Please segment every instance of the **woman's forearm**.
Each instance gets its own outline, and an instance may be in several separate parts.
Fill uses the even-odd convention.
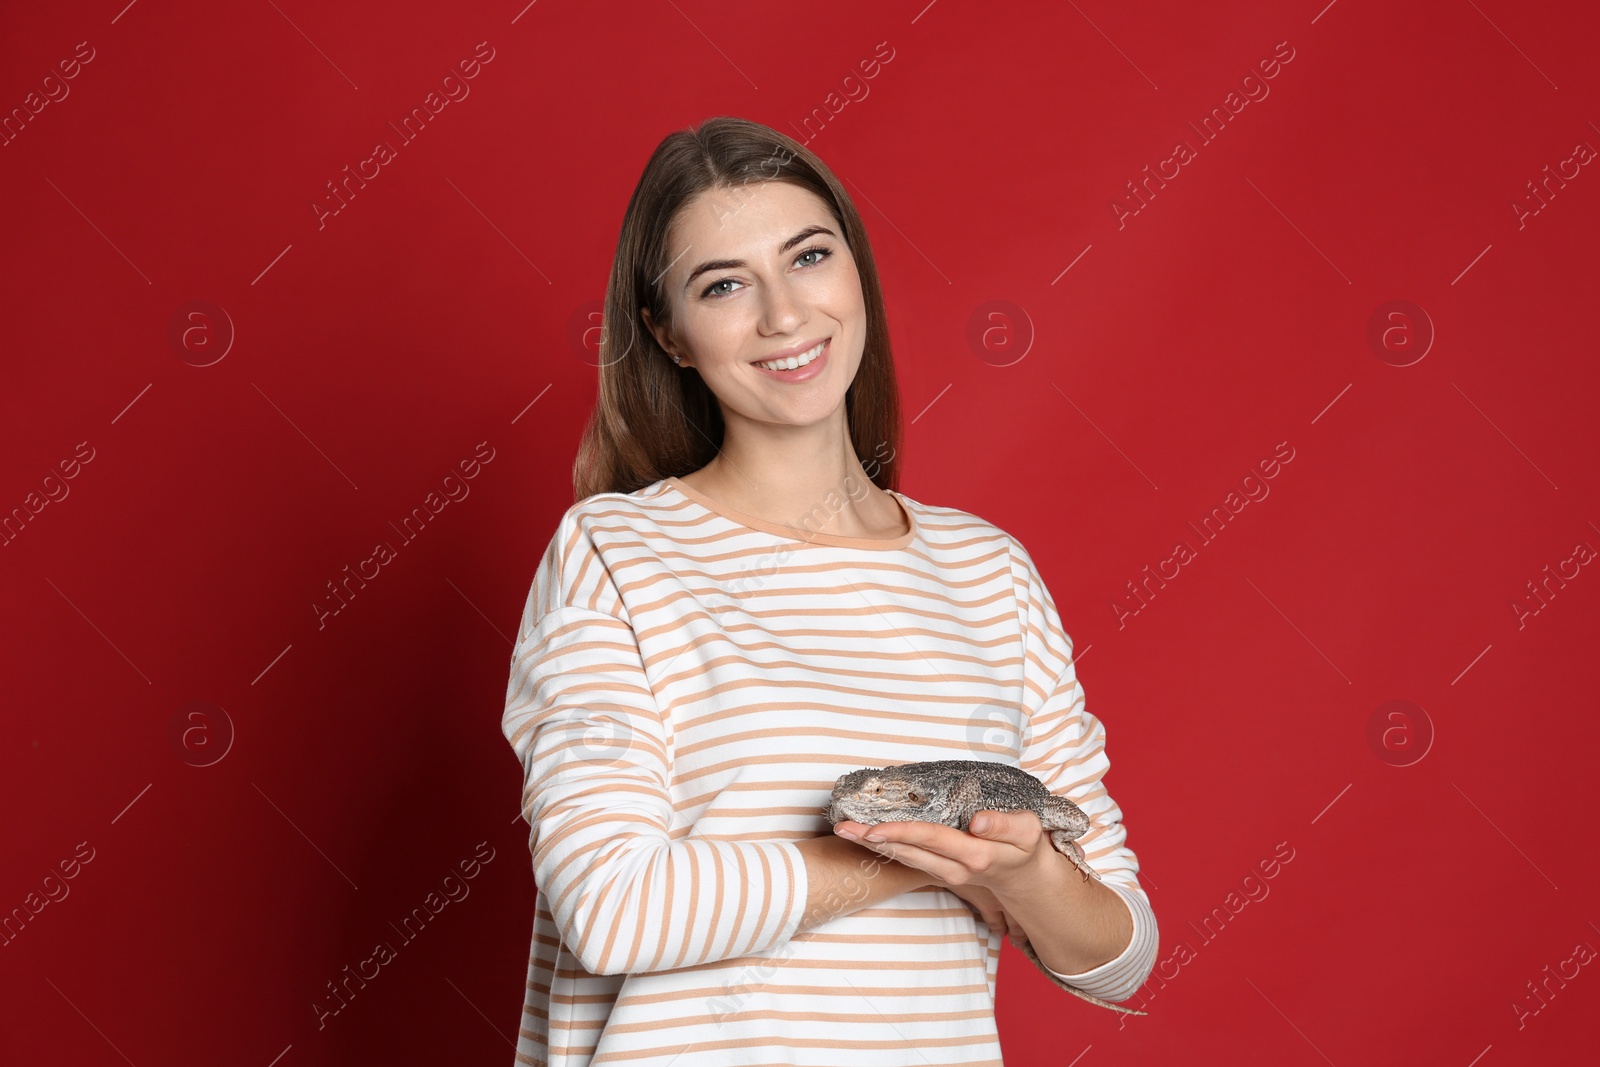
[[[806,866],[808,887],[806,912],[799,929],[806,930],[822,923],[930,884],[932,880],[925,872],[880,855],[858,844],[828,834],[795,842],[802,852]]]
[[[1046,846],[1047,860],[1032,881],[994,892],[1010,920],[1023,929],[1036,954],[1047,967],[1062,974],[1080,974],[1117,958],[1129,945],[1133,935],[1132,918],[1128,907],[1119,894],[1100,880],[1085,880],[1081,871],[1064,855]]]

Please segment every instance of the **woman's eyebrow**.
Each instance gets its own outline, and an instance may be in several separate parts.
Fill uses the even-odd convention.
[[[740,268],[747,266],[746,261],[737,259],[704,261],[690,271],[682,288],[687,291],[694,279],[701,274],[716,270]],[[815,234],[825,234],[836,237],[833,231],[827,227],[819,224],[815,224],[801,230],[782,244],[777,251],[781,255]]]

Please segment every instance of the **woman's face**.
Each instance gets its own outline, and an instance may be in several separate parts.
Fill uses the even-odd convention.
[[[860,364],[866,331],[865,306],[855,262],[826,203],[811,191],[785,181],[767,181],[705,191],[679,211],[669,232],[670,264],[662,283],[673,310],[670,335],[644,311],[645,321],[664,349],[698,372],[718,399],[730,432],[741,422],[789,426],[810,425],[842,414],[843,400]],[[825,345],[811,364],[794,371],[771,371],[758,365],[783,353],[804,354],[819,344]]]

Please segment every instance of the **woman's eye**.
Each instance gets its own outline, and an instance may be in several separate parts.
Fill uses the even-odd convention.
[[[813,246],[800,253],[796,258],[796,263],[805,266],[816,266],[833,254],[831,250],[823,246]],[[719,280],[710,284],[702,293],[702,297],[718,298],[731,295],[732,290],[717,288],[720,286],[741,284],[730,278]],[[820,257],[808,263],[801,264],[801,261],[812,255]]]

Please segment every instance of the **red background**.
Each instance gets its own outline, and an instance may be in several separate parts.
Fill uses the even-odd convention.
[[[885,287],[908,425],[901,489],[917,500],[969,510],[1016,534],[1036,557],[1078,649],[1088,707],[1106,722],[1111,774],[1163,933],[1142,1019],[1066,998],[1006,946],[997,1011],[1009,1063],[1501,1064],[1569,1061],[1592,1054],[1600,967],[1528,990],[1600,942],[1595,836],[1595,657],[1600,579],[1572,556],[1600,547],[1593,322],[1600,173],[1562,161],[1600,145],[1593,8],[1575,3],[1041,4],[575,4],[112,3],[14,6],[0,16],[0,109],[67,87],[0,146],[5,216],[2,513],[66,493],[6,532],[0,574],[8,618],[1,913],[64,890],[0,947],[4,1063],[510,1063],[535,895],[515,760],[499,730],[512,636],[539,556],[570,498],[569,468],[597,380],[583,328],[602,294],[622,214],[646,157],[665,133],[718,113],[762,120],[805,142],[839,174],[866,220]],[[314,1003],[483,844],[469,888],[320,1029]],[[390,129],[482,42],[494,56],[411,144]],[[1294,454],[1209,544],[1190,530],[1284,441]],[[391,530],[483,443],[493,455],[411,543]],[[1294,54],[1210,144],[1192,130],[1283,43]],[[322,626],[313,605],[381,539],[404,546]],[[398,155],[321,225],[314,204],[383,139]],[[1182,139],[1197,155],[1134,213],[1126,186]],[[1183,538],[1197,554],[1138,609],[1127,588]],[[1415,305],[1376,346],[1368,326],[1395,299]],[[1396,699],[1418,709],[1372,740],[1369,723]],[[84,40],[94,53],[69,82],[45,82]],[[1268,882],[1245,881],[1283,842],[1294,855]]]

